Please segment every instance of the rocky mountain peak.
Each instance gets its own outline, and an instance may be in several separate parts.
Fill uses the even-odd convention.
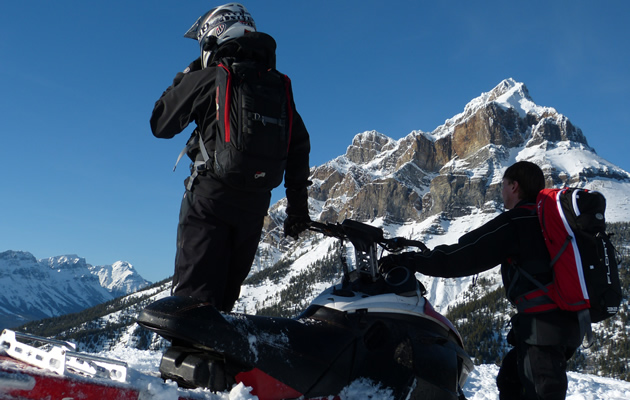
[[[131,264],[125,261],[118,261],[111,265],[94,266],[87,266],[91,273],[98,277],[101,286],[108,290],[115,297],[121,296],[130,293],[134,292],[140,288],[146,286],[150,283],[140,276],[136,271]]]
[[[353,139],[352,143],[348,148],[346,152],[346,158],[350,161],[358,164],[367,163],[375,159],[384,149],[394,145],[394,140],[381,133],[374,131],[367,131],[356,135]]]
[[[347,217],[365,221],[382,221],[396,224],[421,222],[431,218],[438,226],[440,220],[449,220],[478,212],[493,214],[503,209],[500,193],[500,183],[505,168],[517,160],[530,160],[543,167],[549,186],[566,186],[603,185],[605,180],[630,184],[630,174],[599,157],[589,145],[583,132],[555,109],[536,105],[525,85],[510,78],[504,80],[491,90],[473,99],[464,107],[464,111],[447,120],[432,132],[413,131],[398,141],[374,130],[356,134],[345,154],[311,170],[311,179],[314,183],[309,190],[311,217],[326,221],[341,221]],[[282,243],[277,242],[282,235],[268,233],[280,229],[285,203],[284,199],[272,208],[265,227],[266,237],[272,238],[271,246],[281,247]]]
[[[75,269],[79,268],[83,269],[87,268],[87,264],[85,259],[73,254],[69,255],[66,255],[51,257],[42,261],[42,263],[52,269]]]
[[[26,263],[36,263],[37,261],[35,257],[30,253],[22,251],[17,251],[9,250],[0,253],[0,262],[7,267],[11,266],[20,265]]]
[[[533,103],[533,101],[525,84],[518,82],[511,78],[509,78],[504,80],[489,92],[480,96],[487,98],[487,102],[498,101],[501,97],[508,96],[515,99],[519,103],[524,100]]]

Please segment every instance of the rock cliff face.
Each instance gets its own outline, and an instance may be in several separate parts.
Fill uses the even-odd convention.
[[[542,167],[548,180],[548,186],[559,185],[581,186],[596,179],[630,182],[630,174],[600,158],[590,146],[581,130],[553,108],[536,106],[524,84],[507,78],[489,92],[480,95],[467,104],[463,112],[447,120],[432,132],[414,131],[399,140],[394,140],[381,133],[370,131],[356,135],[344,155],[311,170],[312,185],[309,190],[311,217],[326,221],[341,221],[347,217],[370,222],[381,218],[384,222],[397,224],[419,222],[436,215],[448,220],[470,214],[472,210],[493,213],[502,210],[500,181],[505,168],[517,160],[531,160]],[[265,240],[277,247],[285,203],[284,199],[272,207],[265,229]]]

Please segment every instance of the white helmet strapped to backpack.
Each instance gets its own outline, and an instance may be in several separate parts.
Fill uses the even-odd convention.
[[[216,7],[199,17],[190,29],[185,33],[184,37],[198,40],[200,46],[202,66],[205,68],[212,52],[217,46],[229,40],[243,36],[247,33],[256,31],[255,23],[251,15],[244,6],[238,3],[230,3]]]

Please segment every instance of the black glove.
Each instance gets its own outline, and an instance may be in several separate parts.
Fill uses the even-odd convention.
[[[288,215],[284,222],[284,237],[290,236],[297,240],[300,233],[307,229],[310,225],[312,221],[308,215],[299,215],[301,216],[293,215]]]
[[[384,275],[392,269],[399,266],[406,266],[404,260],[405,260],[405,256],[401,254],[396,255],[388,255],[380,259],[378,263],[378,268],[380,273]]]

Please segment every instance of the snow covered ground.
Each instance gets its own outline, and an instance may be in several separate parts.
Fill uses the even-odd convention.
[[[630,382],[584,374],[569,372],[569,385],[566,400],[625,400],[630,399]],[[499,398],[495,383],[495,378],[498,371],[499,367],[494,365],[482,365],[476,367],[474,371],[469,378],[464,390],[466,397],[470,400],[498,400]]]
[[[128,348],[123,348],[108,352],[104,352],[97,355],[126,361],[131,369],[129,373],[129,378],[134,386],[145,389],[151,395],[151,400],[177,400],[178,390],[175,384],[171,382],[165,383],[160,379],[158,370],[161,354],[153,351],[144,351]],[[570,372],[567,400],[625,400],[630,399],[630,382],[584,374]],[[498,393],[495,384],[495,378],[499,368],[494,365],[479,365],[469,378],[464,390],[466,397],[470,400],[498,400]],[[353,384],[340,393],[341,400],[387,400],[391,398],[388,392],[370,383],[360,381]],[[212,393],[199,389],[195,391],[203,398],[209,400],[258,400],[257,396],[250,394],[250,388],[241,385],[235,387],[228,393]]]

